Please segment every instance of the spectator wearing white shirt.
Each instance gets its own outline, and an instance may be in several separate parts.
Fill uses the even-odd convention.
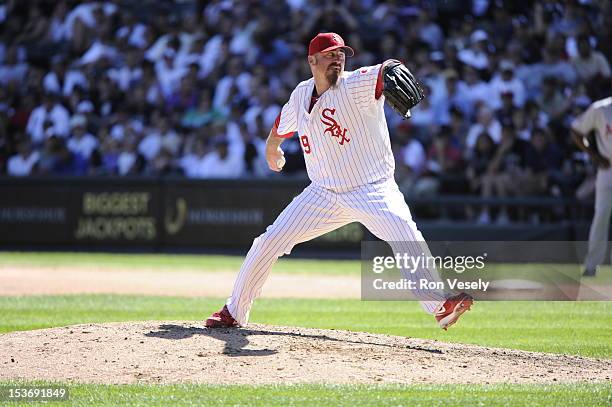
[[[578,39],[578,55],[572,59],[572,64],[579,78],[586,86],[587,92],[592,99],[599,99],[608,97],[612,92],[611,70],[609,63],[604,54],[593,49],[587,36],[580,36]]]
[[[502,60],[499,65],[501,73],[493,77],[489,84],[491,91],[491,98],[489,104],[493,109],[497,109],[501,107],[501,94],[510,92],[513,96],[513,102],[515,106],[520,107],[524,105],[526,97],[526,92],[525,87],[521,80],[514,76],[514,72],[515,66],[510,60]]]
[[[422,144],[417,139],[412,138],[407,145],[402,148],[401,153],[402,164],[406,166],[417,176],[422,173],[425,168],[426,160],[426,156],[425,151]]]
[[[575,84],[577,77],[576,72],[573,67],[568,61],[564,60],[559,50],[549,46],[544,49],[542,53],[543,61],[532,66],[529,77],[532,81],[536,81],[538,85],[541,85],[544,79],[549,76],[555,77],[561,82],[569,84]],[[537,86],[537,90],[541,90],[541,87]]]
[[[261,87],[256,95],[252,100],[251,107],[245,112],[244,119],[248,126],[251,133],[253,133],[256,129],[256,117],[261,114],[265,127],[272,127],[276,118],[279,114],[281,110],[280,106],[274,102],[269,86],[265,86]]]
[[[238,22],[238,24],[234,32],[234,36],[229,43],[229,51],[233,54],[243,55],[248,64],[252,64],[256,62],[259,49],[257,45],[257,41],[254,40],[254,36],[257,32],[258,22],[253,20],[249,20],[248,16],[243,16]]]
[[[196,75],[196,79],[201,79],[205,77],[202,73],[200,69],[199,61],[203,51],[205,43],[205,37],[201,35],[198,36],[194,36],[193,40],[190,43],[190,48],[184,52],[179,52],[176,57],[175,62],[175,66],[183,68],[189,68],[195,64],[197,68]]]
[[[184,155],[179,159],[179,165],[182,170],[184,175],[188,178],[198,178],[199,173],[202,160],[203,160],[207,153],[206,145],[203,138],[200,137],[193,143],[191,151]]]
[[[36,151],[32,151],[31,144],[26,140],[24,140],[19,143],[17,149],[19,153],[9,158],[7,165],[7,171],[9,176],[26,176],[32,174],[41,155]]]
[[[95,28],[96,20],[94,14],[95,9],[100,6],[97,2],[86,2],[86,3],[80,4],[75,7],[68,14],[66,18],[66,24],[69,30],[69,37],[72,38],[73,31],[74,27],[74,23],[79,19],[80,23],[90,28]]]
[[[67,109],[57,102],[55,95],[47,93],[43,98],[43,104],[35,108],[32,112],[27,122],[26,131],[34,144],[40,144],[45,140],[44,127],[45,121],[51,122],[53,130],[53,134],[60,137],[66,137],[69,132],[69,121],[70,117]]]
[[[157,128],[149,128],[146,136],[142,139],[138,145],[138,152],[142,154],[148,161],[152,160],[160,151],[162,147],[162,136]]]
[[[475,30],[470,37],[470,47],[463,49],[457,54],[460,61],[479,70],[486,69],[489,67],[489,63],[487,51],[488,37],[487,33],[482,30]]]
[[[89,160],[93,151],[97,148],[99,143],[95,136],[87,132],[87,121],[84,115],[74,115],[70,121],[70,126],[72,130],[71,136],[68,141],[67,146],[70,151],[81,156],[83,159]]]
[[[420,103],[411,110],[410,124],[415,127],[415,131],[420,135],[424,136],[430,127],[436,123],[436,114],[431,103],[431,88],[424,84],[424,92],[426,96]]]
[[[432,95],[432,105],[435,113],[436,123],[447,125],[450,121],[450,108],[455,107],[459,108],[467,117],[471,116],[473,107],[466,95],[466,87],[464,83],[460,81],[457,72],[451,69],[447,69],[441,74],[444,78],[444,87],[436,94]]]
[[[122,42],[142,50],[148,45],[147,32],[150,29],[146,25],[136,20],[134,15],[130,13],[122,13],[121,17],[123,25],[116,31],[116,37]]]
[[[11,83],[21,84],[24,80],[28,71],[28,64],[19,60],[17,46],[14,45],[8,48],[5,62],[0,65],[0,84],[5,86]]]
[[[76,68],[68,69],[66,64],[59,55],[53,58],[52,70],[45,75],[43,79],[43,86],[46,92],[61,94],[65,96],[69,96],[77,86],[87,90],[89,86],[87,78],[83,72]]]
[[[116,140],[120,141],[129,136],[131,137],[138,138],[144,130],[144,126],[138,117],[131,117],[124,111],[120,110],[115,114],[110,122],[110,136]]]
[[[107,59],[113,62],[119,57],[119,53],[114,44],[114,39],[111,31],[104,31],[100,37],[94,41],[84,55],[80,58],[79,63],[82,65],[94,64],[102,59]]]
[[[213,24],[217,29],[217,34],[208,39],[205,45],[199,61],[203,74],[207,75],[218,65],[224,63],[226,59],[225,56],[229,54],[230,41],[233,36],[233,21],[230,15],[224,14],[219,20],[218,24]]]
[[[120,176],[139,174],[144,169],[145,159],[138,151],[138,144],[135,139],[127,138],[123,141],[121,151],[117,159],[117,170]]]
[[[605,56],[601,52],[593,50],[587,36],[580,36],[577,41],[578,49],[578,55],[572,59],[572,63],[579,78],[583,81],[589,81],[595,77],[599,77],[601,79],[606,79],[610,78],[611,74],[610,66]]]
[[[176,132],[171,128],[168,120],[161,111],[155,111],[152,116],[151,122],[151,126],[146,129],[146,136],[142,139],[138,145],[138,151],[145,157],[147,161],[151,161],[159,154],[162,149],[165,149],[177,155],[181,147],[182,141]]]
[[[469,101],[474,105],[481,103],[488,103],[491,99],[491,90],[488,83],[483,81],[480,76],[480,72],[470,65],[464,65],[463,70],[463,75],[465,87],[465,94]]]
[[[59,42],[64,41],[69,39],[70,33],[70,29],[68,26],[67,21],[68,9],[66,1],[60,1],[56,3],[56,4],[51,17],[48,28],[47,35],[48,39],[54,42]]]
[[[487,133],[496,144],[500,142],[501,138],[501,133],[502,127],[498,120],[496,119],[492,110],[487,105],[481,105],[477,113],[477,122],[475,123],[469,128],[465,143],[468,150],[473,150],[480,134]]]
[[[132,48],[126,52],[125,64],[121,64],[117,67],[109,69],[107,72],[108,77],[124,92],[130,91],[135,84],[141,80],[143,71],[140,65],[139,50]]]
[[[175,62],[176,53],[175,49],[169,47],[163,52],[163,57],[155,63],[155,71],[160,88],[164,98],[170,97],[173,93],[179,87],[182,77],[187,74],[189,68],[177,66]]]
[[[65,20],[68,37],[71,40],[75,35],[77,30],[74,24],[78,21],[78,23],[90,29],[95,29],[97,24],[96,13],[101,13],[107,17],[111,15],[117,11],[117,5],[110,2],[106,2],[102,3],[98,2],[87,2],[78,5],[69,12]]]
[[[153,106],[161,107],[164,101],[162,89],[161,85],[157,77],[154,65],[150,61],[144,60],[142,66],[142,76],[140,84],[144,89],[146,103]]]
[[[240,177],[243,174],[245,165],[243,154],[239,154],[237,149],[230,149],[229,142],[225,137],[219,137],[213,141],[214,150],[204,156],[200,164],[197,174],[197,178],[227,178],[227,179]]]
[[[82,115],[86,118],[88,126],[92,131],[96,132],[100,125],[100,121],[96,114],[95,109],[93,104],[90,100],[86,100],[80,99],[76,106],[75,113]]]
[[[178,31],[179,47],[177,51],[178,55],[183,55],[188,54],[194,41],[202,35],[202,31],[198,21],[199,19],[196,13],[188,13],[183,15],[179,22],[178,22],[180,30]]]
[[[166,117],[162,117],[159,124],[161,139],[161,148],[169,152],[174,155],[178,154],[181,148],[182,144],[182,140],[181,138],[174,129],[170,127],[170,123]]]
[[[225,56],[229,55],[229,38],[225,38],[220,35],[216,35],[209,39],[205,43],[204,48],[200,55],[198,62],[200,66],[200,75],[204,77],[208,76],[211,73],[221,64],[226,60]]]
[[[249,98],[250,88],[249,90],[251,76],[247,71],[243,71],[242,63],[240,58],[233,56],[228,63],[227,75],[222,78],[218,83],[214,92],[213,105],[218,110],[229,113],[231,102],[232,88],[235,88],[239,96],[245,98]]]
[[[432,12],[426,8],[425,8],[420,11],[418,21],[418,30],[420,39],[427,43],[431,50],[441,50],[444,42],[444,34],[440,26],[436,23],[436,19]]]
[[[181,48],[180,27],[177,22],[171,22],[168,26],[169,31],[158,37],[145,53],[145,58],[153,63],[160,61],[163,57],[166,50],[171,49],[178,53]]]
[[[62,94],[63,86],[66,75],[67,64],[64,59],[61,55],[55,55],[51,60],[51,70],[47,72],[43,79],[43,87],[45,92],[58,94]]]

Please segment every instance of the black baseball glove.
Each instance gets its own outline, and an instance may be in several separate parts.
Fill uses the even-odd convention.
[[[384,86],[383,93],[389,105],[403,117],[410,118],[410,109],[417,105],[425,96],[424,92],[420,84],[406,66],[400,62],[392,59],[383,66],[383,70]]]

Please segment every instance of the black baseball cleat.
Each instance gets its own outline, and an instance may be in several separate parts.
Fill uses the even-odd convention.
[[[597,269],[595,268],[585,268],[582,275],[584,277],[595,277]]]

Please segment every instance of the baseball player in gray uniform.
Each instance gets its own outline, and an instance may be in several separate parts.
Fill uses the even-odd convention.
[[[266,143],[266,159],[272,171],[280,171],[284,163],[283,151],[280,146],[284,139],[297,134],[304,154],[308,175],[312,183],[288,205],[264,233],[255,239],[238,274],[233,290],[224,307],[206,320],[206,327],[225,327],[242,326],[247,323],[253,300],[257,297],[276,260],[281,256],[289,253],[296,244],[310,240],[352,222],[359,221],[380,239],[389,242],[394,252],[418,256],[426,249],[423,237],[413,220],[409,209],[394,179],[395,164],[383,108],[385,101],[404,117],[409,117],[410,111],[424,96],[419,84],[407,68],[398,61],[394,60],[348,72],[344,70],[346,57],[354,53],[337,33],[320,33],[311,40],[308,50],[308,61],[313,77],[297,85],[275,122]],[[444,329],[455,323],[460,316],[472,306],[473,299],[465,293],[455,295],[423,289],[414,291],[425,311],[434,315],[440,327]],[[440,281],[436,268],[425,266],[403,276],[411,280]]]
[[[589,250],[584,262],[584,276],[595,276],[598,266],[604,262],[607,247],[612,209],[612,96],[591,104],[587,110],[573,121],[571,128],[574,140],[580,149],[588,153],[593,161],[598,166],[596,178],[595,201],[595,210],[589,234]],[[594,137],[590,137],[593,131],[595,133]]]

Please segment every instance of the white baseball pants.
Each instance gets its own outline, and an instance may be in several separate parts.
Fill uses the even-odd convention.
[[[259,296],[262,288],[274,264],[280,256],[290,253],[296,244],[310,240],[355,221],[360,222],[378,238],[391,243],[393,251],[418,256],[423,254],[423,249],[426,245],[422,235],[412,219],[410,211],[393,178],[346,192],[336,192],[311,184],[284,209],[272,225],[268,227],[264,233],[255,239],[246,257],[235,282],[232,294],[226,304],[230,312],[240,325],[246,325],[253,300]],[[444,293],[429,291],[413,291],[427,312],[432,313],[445,301]],[[440,280],[436,269],[421,268],[412,273],[403,273],[405,278],[416,280],[423,278],[433,281]]]
[[[602,169],[597,170],[595,196],[595,210],[589,234],[589,250],[585,260],[585,268],[590,269],[594,269],[604,262],[607,248],[612,210],[612,168]]]

